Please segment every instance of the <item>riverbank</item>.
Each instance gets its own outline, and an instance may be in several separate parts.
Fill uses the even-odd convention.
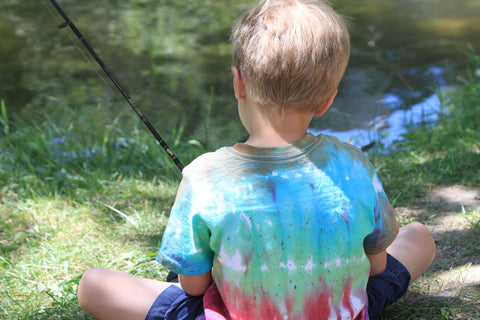
[[[0,122],[0,269],[0,319],[91,319],[79,309],[76,299],[77,285],[83,271],[91,267],[112,268],[151,278],[165,278],[167,272],[154,259],[174,196],[180,174],[149,134],[136,126],[120,127],[117,120],[104,127],[94,126],[92,119],[102,110],[65,109],[61,115],[53,116],[42,123],[13,123],[8,121],[8,106],[2,104]],[[464,75],[462,87],[453,95],[440,97],[444,109],[435,125],[425,124],[408,130],[402,141],[395,142],[388,153],[371,151],[369,155],[374,164],[402,224],[417,220],[426,224],[432,231],[437,242],[437,258],[424,276],[413,286],[406,297],[387,310],[384,319],[475,319],[479,313],[480,285],[480,208],[479,204],[480,164],[480,57],[472,55],[469,71]],[[184,142],[179,130],[164,137],[185,164],[202,152],[202,141]]]
[[[478,319],[480,294],[480,250],[478,246],[480,242],[480,57],[472,55],[472,64],[465,75],[459,79],[464,85],[454,95],[440,97],[444,111],[439,114],[439,120],[433,125],[425,125],[409,129],[408,133],[404,135],[405,139],[394,144],[394,150],[387,154],[373,153],[371,157],[401,223],[419,221],[427,225],[433,233],[437,246],[437,253],[434,262],[421,279],[413,284],[406,297],[390,308],[381,319]]]

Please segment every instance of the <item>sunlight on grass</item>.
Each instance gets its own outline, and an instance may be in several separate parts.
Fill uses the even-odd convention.
[[[464,285],[469,285],[471,286],[476,285],[480,285],[480,265],[474,265],[469,264],[460,266],[451,270],[440,273],[436,275],[436,280],[442,283],[441,289],[436,293],[445,293],[446,287],[451,286],[455,288],[459,288],[459,284]]]
[[[99,266],[123,270],[154,278],[164,278],[167,272],[154,260],[154,254],[157,248],[166,220],[164,213],[136,205],[136,212],[129,213],[136,222],[135,227],[117,217],[102,206],[86,206],[61,199],[46,199],[27,200],[19,204],[15,210],[8,215],[13,219],[17,218],[24,222],[23,229],[13,230],[17,234],[11,235],[14,239],[23,233],[18,240],[18,247],[0,260],[0,271],[5,275],[0,281],[2,293],[8,295],[4,302],[12,308],[19,308],[26,311],[41,310],[57,300],[75,296],[77,283],[84,271],[89,268]]]
[[[0,126],[0,234],[0,319],[93,319],[81,312],[76,299],[77,286],[83,272],[90,267],[103,267],[121,270],[149,278],[164,279],[167,272],[155,259],[181,174],[148,133],[135,127],[121,126],[115,121],[107,128],[97,128],[92,125],[81,126],[77,123],[91,123],[91,108],[70,109],[65,106],[65,114],[41,123],[14,124],[8,117],[8,106],[1,102]],[[474,302],[480,299],[478,280],[480,261],[480,210],[473,209],[454,210],[443,203],[430,201],[429,194],[440,187],[461,186],[462,190],[471,191],[480,184],[480,135],[480,97],[478,87],[479,79],[474,71],[480,69],[480,58],[473,59],[474,65],[467,75],[464,85],[448,103],[456,105],[452,113],[441,116],[436,125],[413,128],[386,154],[370,153],[371,158],[402,224],[418,220],[424,222],[433,231],[437,246],[437,257],[429,270],[411,289],[409,294],[387,311],[383,319],[473,319],[472,315],[480,312]],[[168,136],[168,141],[177,141],[175,148],[185,165],[203,151],[208,140],[183,142],[180,131]],[[451,295],[445,295],[447,287]]]
[[[480,307],[477,302],[480,298],[480,252],[478,246],[480,242],[480,209],[461,212],[438,212],[438,207],[434,206],[425,212],[434,218],[428,219],[428,224],[433,233],[437,246],[437,254],[433,263],[424,275],[412,284],[407,295],[389,308],[381,319],[389,320],[418,319],[430,320],[435,319],[476,319],[474,315],[480,313]]]

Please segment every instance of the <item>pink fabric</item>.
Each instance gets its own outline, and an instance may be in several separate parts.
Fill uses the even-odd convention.
[[[206,320],[231,320],[227,309],[223,302],[222,298],[216,285],[214,281],[207,290],[204,295],[203,300],[205,315]]]

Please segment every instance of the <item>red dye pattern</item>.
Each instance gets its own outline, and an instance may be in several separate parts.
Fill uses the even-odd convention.
[[[328,319],[331,312],[329,301],[331,300],[332,296],[331,290],[327,288],[321,277],[319,280],[322,284],[322,289],[313,290],[307,297],[303,307],[305,319],[314,319],[319,320]]]
[[[231,320],[229,316],[228,311],[225,306],[215,283],[212,283],[206,292],[203,298],[205,317],[208,320]]]
[[[246,269],[245,274],[247,273],[248,267],[251,261],[253,256],[253,252],[248,252],[250,253],[246,254],[244,260]]]
[[[351,288],[352,282],[351,284],[351,279],[349,279],[346,284],[343,294],[343,298],[342,301],[343,305],[349,312],[351,316],[352,319],[354,315],[354,310],[353,310],[350,297],[351,297]]]
[[[226,307],[229,311],[225,313],[225,318],[230,320],[229,313],[232,320],[246,320],[259,319],[278,320],[283,319],[282,313],[262,287],[260,296],[255,297],[249,296],[240,288],[236,287],[232,290],[228,283],[217,284],[223,294]],[[306,300],[303,305],[303,314],[294,314],[295,297],[287,297],[285,304],[288,319],[324,320],[329,318],[332,311],[330,303],[333,299],[332,289],[327,287],[322,278],[320,278],[321,288],[320,287],[307,294]],[[342,304],[349,312],[352,319],[354,315],[350,297],[351,296],[351,279],[347,281],[343,294]],[[365,307],[355,319],[368,319],[366,315],[366,309]],[[334,311],[337,319],[341,319],[341,311],[338,309]],[[217,305],[216,311],[220,309]],[[216,320],[222,318],[212,318]]]
[[[285,303],[286,305],[287,314],[287,318],[292,319],[292,313],[295,302],[295,297],[292,297],[288,296]]]
[[[258,319],[268,319],[277,320],[283,319],[283,317],[280,311],[272,300],[268,293],[266,293],[263,287],[264,286],[261,287],[262,293],[262,299],[261,303],[262,307],[260,310],[262,311]],[[246,319],[256,319],[258,318],[249,317]]]
[[[226,305],[233,320],[243,320],[262,319],[277,320],[284,319],[280,311],[268,295],[264,294],[260,297],[251,297],[246,295],[244,291],[237,287],[231,290],[230,285],[224,282],[221,286]]]

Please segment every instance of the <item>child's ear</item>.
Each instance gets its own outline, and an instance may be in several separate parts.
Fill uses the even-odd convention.
[[[244,84],[242,76],[239,69],[235,66],[231,68],[234,77],[233,78],[233,82],[235,94],[235,96],[237,100],[241,100],[245,99],[246,92],[245,91],[245,84]]]
[[[338,92],[338,89],[334,89],[336,90],[328,97],[326,101],[322,106],[318,108],[314,114],[316,116],[320,116],[324,114],[332,104]]]

